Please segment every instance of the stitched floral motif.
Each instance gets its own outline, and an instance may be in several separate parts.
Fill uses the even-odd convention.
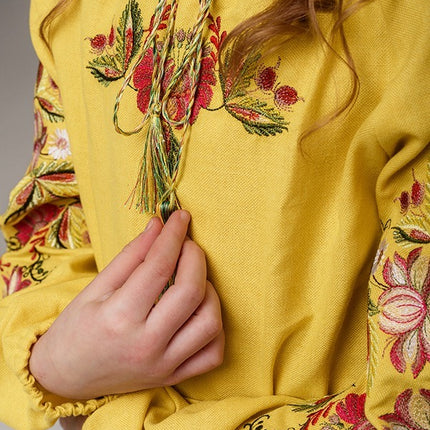
[[[412,389],[408,389],[398,396],[395,404],[394,413],[384,415],[380,417],[389,424],[391,429],[400,430],[426,430],[430,429],[430,389],[421,389],[418,393],[414,393]]]
[[[112,26],[108,34],[109,35],[99,34],[89,39],[90,43],[91,52],[98,56],[89,62],[88,68],[97,80],[103,85],[107,86],[112,82],[116,81],[123,78],[131,62],[138,52],[142,42],[143,30],[142,24],[141,11],[137,2],[133,0],[130,0],[126,6],[120,19],[117,29]],[[166,28],[163,21],[158,27],[161,30]],[[165,15],[169,13],[170,9],[165,11]],[[149,28],[154,25],[152,20]],[[166,18],[164,14],[163,20],[164,22]]]
[[[427,326],[430,321],[430,311],[427,305],[430,289],[430,258],[422,255],[422,248],[416,248],[408,254],[406,260],[396,253],[392,262],[388,257],[384,265],[383,277],[387,287],[378,299],[379,319],[380,330],[391,336],[391,341],[394,342],[391,348],[390,358],[395,368],[400,372],[404,373],[409,363],[413,374],[416,378],[423,368],[426,361],[426,350],[430,344],[430,333]]]
[[[303,100],[294,88],[279,82],[277,71],[280,61],[275,65],[265,66],[261,60],[261,54],[256,52],[248,56],[238,67],[235,74],[230,68],[232,52],[231,48],[226,51],[223,68],[218,67],[221,46],[227,35],[221,28],[221,17],[213,17],[209,12],[211,0],[200,2],[199,17],[193,29],[174,28],[178,2],[160,2],[150,20],[148,28],[144,27],[141,11],[137,0],[128,0],[117,27],[86,38],[91,56],[95,56],[88,64],[89,72],[105,87],[117,81],[123,80],[113,106],[113,121],[115,130],[122,135],[133,135],[143,131],[142,154],[137,172],[137,179],[127,201],[138,210],[159,214],[165,222],[170,214],[181,206],[176,194],[176,183],[183,143],[189,126],[195,123],[202,110],[213,111],[223,109],[242,124],[247,133],[263,136],[271,136],[284,132],[288,125],[283,112],[289,112],[294,104]],[[119,112],[124,95],[134,89],[137,107],[143,115],[137,124],[126,129],[122,127]],[[217,88],[222,96],[222,105],[214,107],[212,102]],[[209,36],[203,40],[205,32]]]
[[[391,221],[387,226],[393,233],[393,239],[407,251],[403,254],[400,250],[388,256],[386,241],[382,241],[376,256],[372,270],[372,287],[377,287],[380,291],[377,298],[369,296],[369,334],[371,338],[369,352],[369,376],[371,380],[379,357],[375,350],[378,343],[378,335],[375,329],[376,320],[380,330],[387,336],[386,347],[390,347],[390,360],[395,369],[404,374],[410,367],[413,377],[417,378],[425,367],[426,362],[430,362],[430,258],[427,247],[430,242],[430,165],[429,163],[427,183],[417,177],[413,169],[411,190],[403,191],[393,202],[399,205],[401,219],[391,228]],[[376,274],[382,269],[379,276]],[[423,245],[417,248],[417,244]]]
[[[306,430],[310,429],[331,430],[376,430],[375,426],[369,421],[365,414],[366,394],[350,393],[343,397],[339,394],[327,396],[313,402],[298,404],[290,404],[292,411],[298,414],[305,414],[305,423],[293,427],[290,423],[285,423],[285,429],[292,430]],[[383,424],[383,430],[430,430],[430,389],[421,389],[416,393],[410,388],[399,394],[395,401],[394,412],[381,415],[379,418]],[[271,414],[267,413],[250,422],[243,425],[241,429],[256,430],[276,430],[271,425]]]
[[[34,137],[33,156],[26,174],[11,193],[8,208],[2,219],[7,245],[9,251],[0,262],[0,271],[3,282],[3,295],[7,295],[41,281],[49,275],[50,269],[46,265],[48,257],[43,251],[46,247],[61,248],[75,248],[89,245],[89,238],[79,197],[74,169],[70,159],[71,154],[69,140],[64,124],[64,117],[60,94],[57,86],[40,64],[38,71],[35,90]],[[25,265],[14,265],[14,256],[18,251],[20,255],[28,252],[29,258]]]
[[[400,204],[400,211],[403,216],[398,226],[393,227],[395,241],[403,245],[426,244],[430,244],[430,163],[428,169],[427,182],[421,179],[416,177],[414,170],[412,172],[413,183],[410,190],[402,192],[399,197],[394,200]]]
[[[293,412],[306,412],[306,420],[304,424],[300,426],[300,430],[306,430],[322,422],[329,425],[335,421],[341,422],[341,418],[333,412],[340,403],[339,394],[326,396],[313,402],[298,404],[289,404],[292,408]],[[345,399],[349,400],[342,411],[347,418],[361,420],[361,399],[357,399],[358,395],[354,394],[348,394]]]
[[[279,67],[281,59],[275,66],[266,66],[261,63],[261,53],[255,53],[247,58],[240,67],[240,71],[234,79],[229,69],[231,50],[227,51],[225,61],[225,75],[217,66],[220,47],[227,35],[226,31],[221,31],[221,17],[209,16],[208,23],[209,36],[202,53],[199,83],[190,120],[191,125],[195,122],[201,109],[212,111],[224,108],[234,118],[240,121],[248,132],[268,136],[287,131],[287,124],[281,111],[290,111],[292,106],[299,101],[304,101],[293,87],[279,83],[276,71]],[[141,11],[136,0],[129,0],[120,19],[116,30],[112,27],[109,32],[88,38],[91,54],[98,56],[89,62],[88,69],[101,84],[105,86],[123,78],[142,44],[143,35],[151,32],[154,25],[154,16],[151,18],[148,29],[144,29]],[[145,53],[134,73],[133,80],[134,89],[137,90],[137,107],[145,114],[147,110],[153,78],[154,65],[153,49],[149,48]],[[168,104],[168,115],[171,120],[164,124],[166,136],[170,136],[175,127],[174,123],[183,118],[191,96],[191,80],[188,71],[184,73],[171,95]],[[191,31],[186,29],[178,29],[170,45],[162,86],[165,91],[174,74],[178,60],[191,40]],[[160,53],[166,41],[161,37],[172,9],[169,4],[164,11],[158,29],[156,48]],[[223,97],[223,105],[214,108],[210,106],[217,80],[221,86]],[[160,57],[157,53],[155,61],[160,62]]]

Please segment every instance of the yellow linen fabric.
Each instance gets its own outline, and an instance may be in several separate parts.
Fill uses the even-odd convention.
[[[156,5],[155,1],[83,0],[74,2],[52,27],[50,50],[37,35],[40,23],[56,2],[32,0],[31,27],[34,45],[44,67],[39,74],[35,100],[36,130],[33,161],[23,180],[11,194],[11,206],[1,221],[9,247],[0,264],[6,297],[0,303],[0,419],[18,430],[47,428],[60,416],[89,415],[83,429],[226,429],[395,429],[430,430],[430,232],[429,29],[430,7],[427,1],[372,1],[346,22],[345,29],[360,80],[360,95],[348,114],[332,121],[299,144],[299,135],[341,104],[350,86],[350,73],[343,63],[307,34],[290,41],[268,57],[256,56],[247,63],[249,74],[242,87],[220,74],[216,56],[217,43],[242,20],[262,10],[268,2],[213,1],[204,36],[206,40],[197,109],[181,157],[177,187],[179,201],[192,215],[191,235],[207,254],[208,276],[221,298],[226,336],[226,362],[216,370],[175,386],[79,402],[43,393],[27,370],[30,347],[74,296],[143,228],[150,216],[125,204],[135,183],[143,150],[144,132],[128,136],[117,133],[113,123],[114,105],[125,76],[120,68],[137,61],[139,52],[127,51],[127,41],[145,40]],[[144,57],[120,104],[119,123],[130,130],[142,121],[150,61]],[[198,11],[197,0],[180,0],[175,25],[175,43],[165,72],[177,65]],[[185,81],[169,102],[171,116],[179,115],[189,87]],[[319,14],[324,29],[330,28],[331,15]],[[135,39],[119,38],[128,24]],[[119,50],[122,62],[110,63]],[[182,131],[171,126],[176,136]]]

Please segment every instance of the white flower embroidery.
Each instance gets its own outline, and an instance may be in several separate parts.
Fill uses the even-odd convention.
[[[49,144],[50,144],[48,151],[49,155],[50,155],[56,160],[61,159],[65,159],[71,155],[70,144],[68,135],[67,130],[63,129],[56,129],[55,136],[51,136]]]

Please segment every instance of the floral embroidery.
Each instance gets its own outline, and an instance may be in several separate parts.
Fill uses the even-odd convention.
[[[35,90],[34,137],[33,156],[26,174],[11,193],[8,209],[2,217],[2,222],[9,252],[0,261],[0,269],[3,286],[2,294],[7,295],[44,280],[51,273],[46,264],[48,257],[42,249],[48,246],[55,248],[74,248],[87,246],[90,242],[78,193],[77,185],[73,166],[69,159],[71,155],[69,139],[66,129],[62,125],[64,117],[59,89],[40,64],[38,71]],[[16,265],[13,261],[15,251],[28,252],[28,260],[26,265]]]
[[[324,430],[376,430],[375,426],[369,421],[365,414],[366,394],[350,393],[343,397],[339,394],[327,396],[313,402],[298,404],[289,404],[293,412],[300,414],[306,413],[304,424],[295,426],[291,423],[285,423],[285,429],[292,430],[307,430],[312,428]],[[412,389],[408,389],[397,396],[394,407],[394,413],[383,414],[378,418],[388,425],[383,425],[383,430],[430,430],[430,389],[420,389],[418,393],[414,393]],[[275,430],[270,424],[271,414],[265,414],[242,426],[242,429],[257,430]]]
[[[216,78],[213,70],[214,64],[213,60],[209,55],[201,59],[201,68],[200,81],[195,98],[190,119],[190,124],[194,123],[201,108],[207,108],[212,98],[213,94],[211,87],[216,84]],[[137,98],[137,104],[139,109],[146,114],[148,107],[152,82],[153,68],[153,56],[152,49],[148,49],[142,60],[137,67],[134,76],[134,86],[138,89]],[[192,83],[187,70],[184,77],[174,89],[169,99],[167,110],[170,119],[175,122],[178,121],[185,116],[185,112],[190,101],[192,87]],[[162,85],[162,90],[165,90],[169,85],[176,68],[173,58],[168,58],[166,65],[166,71]],[[169,124],[164,124],[164,128],[168,128]],[[158,55],[157,61],[161,60]]]
[[[300,430],[308,430],[311,426],[315,426],[320,420],[328,418],[335,405],[338,400],[335,399],[340,395],[339,394],[335,394],[326,396],[314,402],[299,404],[289,404],[292,408],[293,412],[307,412],[306,421],[304,424],[300,426]]]
[[[386,256],[385,253],[388,247],[388,242],[384,239],[383,239],[380,244],[375,257],[374,260],[371,271],[371,272],[372,277],[376,272],[380,266],[382,262]]]
[[[123,78],[131,62],[138,52],[142,42],[143,30],[142,24],[141,11],[138,3],[134,0],[130,0],[127,4],[120,19],[116,33],[113,25],[108,35],[99,34],[92,38],[89,38],[92,53],[98,55],[96,58],[89,62],[88,68],[93,75],[102,85],[107,86],[112,82],[116,81]],[[162,23],[159,29],[165,29]],[[151,21],[150,29],[153,24]],[[166,9],[165,14],[169,12]]]
[[[36,110],[34,116],[34,139],[33,154],[31,162],[29,167],[29,171],[33,170],[36,166],[39,160],[40,155],[46,143],[47,139],[47,127],[44,125],[41,112],[38,110]]]
[[[35,110],[40,112],[43,117],[54,123],[64,121],[64,113],[60,94],[58,86],[56,84],[48,74],[41,64],[39,64],[35,89]]]
[[[55,137],[53,136],[51,137],[50,146],[48,150],[48,154],[51,155],[54,160],[58,160],[60,159],[65,160],[71,155],[70,144],[68,135],[67,130],[63,129],[56,129],[55,133]]]
[[[394,241],[407,248],[416,246],[403,257],[397,250],[391,258],[386,256],[386,243],[385,238],[381,243],[372,270],[372,279],[371,284],[382,290],[374,302],[369,295],[369,318],[375,317],[380,330],[387,335],[386,347],[390,347],[390,359],[393,366],[398,372],[405,373],[410,366],[413,377],[417,378],[425,367],[426,362],[430,362],[430,257],[423,247],[430,242],[430,187],[418,179],[412,169],[413,182],[410,191],[403,191],[398,198],[394,199],[394,203],[399,204],[402,217],[398,223],[392,228]],[[375,350],[378,340],[373,319],[369,319],[369,334],[372,338],[369,347],[369,376],[371,379],[378,359]],[[376,274],[382,266],[382,281]],[[428,169],[428,184],[430,184],[430,163]],[[423,245],[416,248],[417,242]]]
[[[201,109],[206,109],[211,111],[223,108],[235,118],[241,121],[247,132],[266,136],[278,134],[287,129],[287,123],[279,110],[290,111],[292,105],[303,100],[292,86],[279,84],[276,71],[280,65],[280,58],[276,66],[265,66],[260,63],[261,54],[256,53],[247,58],[241,66],[237,77],[234,80],[228,70],[232,50],[227,51],[225,62],[225,77],[218,69],[218,77],[223,93],[223,105],[217,108],[209,108],[213,95],[213,88],[217,84],[216,73],[220,47],[227,35],[226,31],[221,31],[221,17],[209,16],[209,29],[211,33],[209,41],[205,46],[201,60],[200,77],[190,121],[191,125],[195,122]],[[108,34],[100,34],[86,39],[90,42],[90,53],[98,56],[89,62],[88,69],[101,84],[107,86],[123,77],[142,44],[142,36],[152,31],[154,24],[154,16],[152,16],[148,29],[143,29],[142,16],[138,3],[134,0],[129,0],[124,10],[116,31],[112,26]],[[148,108],[154,68],[153,59],[153,48],[148,48],[134,73],[133,84],[137,92],[137,106],[141,112],[146,113]],[[169,129],[174,122],[184,117],[184,110],[188,105],[191,95],[191,82],[188,69],[183,75],[170,97],[168,111],[172,123],[164,125],[167,136],[171,133]],[[165,91],[176,69],[176,62],[191,39],[190,30],[178,29],[171,44],[162,85]],[[164,30],[172,7],[168,5],[163,12],[162,19],[157,30]],[[259,90],[264,95],[269,95],[272,100],[273,107],[266,101],[252,97],[251,94]],[[159,37],[157,45],[158,53],[162,50],[164,42]],[[254,89],[250,88],[252,82],[256,83]],[[161,59],[157,53],[157,63]]]
[[[398,396],[394,409],[394,413],[383,415],[380,418],[389,423],[391,429],[400,430],[426,430],[430,429],[430,389],[423,389],[419,390],[419,393],[413,393],[413,389],[408,389]]]
[[[393,344],[390,357],[395,368],[404,374],[407,364],[411,364],[414,377],[418,376],[426,363],[426,351],[430,346],[430,310],[427,304],[430,292],[430,258],[421,255],[422,248],[417,248],[410,252],[406,260],[396,253],[392,263],[388,257],[385,263],[383,271],[384,280],[388,286],[378,299],[379,317],[379,325],[381,330],[392,337]]]
[[[234,118],[240,121],[248,133],[263,136],[272,136],[287,130],[287,123],[281,111],[291,112],[291,106],[303,99],[293,87],[279,83],[276,71],[280,64],[267,67],[261,63],[261,53],[253,53],[245,59],[234,74],[229,70],[232,49],[227,50],[224,61],[225,68],[217,68],[220,46],[228,34],[221,30],[221,17],[214,17],[209,14],[210,0],[201,1],[199,18],[194,28],[172,30],[178,4],[160,4],[151,18],[147,30],[143,25],[142,14],[137,0],[128,0],[116,30],[111,26],[110,31],[86,38],[89,42],[91,55],[96,55],[88,64],[89,71],[102,85],[107,86],[120,79],[124,79],[115,101],[113,112],[113,122],[116,131],[124,135],[133,135],[145,129],[145,136],[137,181],[127,201],[135,205],[137,210],[160,214],[165,221],[171,212],[180,207],[175,191],[182,146],[188,126],[195,123],[202,109],[209,111],[224,109]],[[143,113],[142,121],[130,130],[124,130],[119,124],[119,107],[125,92],[135,90],[137,108]],[[215,107],[210,106],[218,81],[223,99],[221,106]],[[210,35],[204,43],[200,37],[206,24]]]
[[[329,425],[335,424],[338,428],[342,419],[345,423],[352,424],[351,430],[373,430],[374,426],[368,421],[365,415],[365,406],[366,394],[359,395],[357,394],[348,394],[343,401],[339,402],[336,406],[336,414],[330,416],[325,430],[332,429]]]
[[[411,187],[410,191],[403,191],[399,197],[394,200],[399,202],[400,206],[400,211],[403,216],[398,226],[393,227],[394,232],[393,235],[396,242],[405,246],[417,244],[430,244],[430,162],[427,167],[427,179],[426,183],[416,178],[414,170],[412,170],[413,183]]]
[[[14,227],[17,231],[15,236],[19,241],[22,246],[26,245],[34,236],[36,234],[56,217],[60,209],[56,206],[51,204],[46,204],[41,206],[30,212],[27,216],[17,223]]]
[[[9,207],[5,221],[6,224],[19,216],[22,212],[44,203],[50,202],[62,197],[77,197],[76,181],[72,163],[65,161],[59,164],[53,161],[49,163],[42,163],[22,179],[17,189],[12,192]]]

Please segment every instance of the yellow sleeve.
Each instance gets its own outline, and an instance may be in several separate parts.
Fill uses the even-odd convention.
[[[41,65],[38,72],[34,101],[34,141],[33,156],[25,175],[11,193],[7,211],[0,219],[0,224],[7,242],[7,252],[0,258],[0,288],[2,292],[0,303],[0,421],[18,430],[32,430],[49,428],[61,416],[88,414],[106,402],[106,398],[81,402],[59,398],[42,390],[27,369],[32,345],[49,327],[65,306],[93,279],[97,272],[75,176],[59,89]]]
[[[366,404],[366,416],[376,428],[430,429],[430,144],[430,123],[429,72],[430,60],[428,22],[430,7],[426,14],[418,18],[417,27],[423,31],[414,39],[414,45],[402,59],[402,63],[397,67],[374,116],[376,136],[379,143],[389,156],[389,160],[379,177],[376,191],[383,234],[374,262],[369,284],[368,319],[368,382]],[[403,33],[392,37],[407,39]]]

